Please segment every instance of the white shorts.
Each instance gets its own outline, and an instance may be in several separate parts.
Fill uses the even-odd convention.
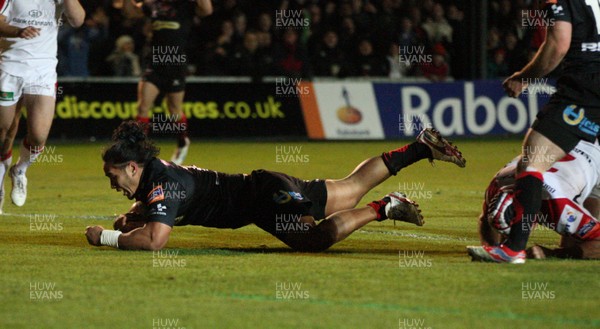
[[[51,71],[43,74],[34,73],[23,76],[15,76],[4,72],[0,72],[0,106],[10,106],[15,104],[23,94],[49,96],[55,98],[56,94],[57,75],[55,71]]]

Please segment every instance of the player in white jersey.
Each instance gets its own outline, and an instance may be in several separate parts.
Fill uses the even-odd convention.
[[[561,247],[553,250],[538,246],[529,249],[528,257],[539,258],[550,256],[565,258],[600,258],[600,223],[597,219],[600,214],[597,206],[600,201],[600,147],[597,142],[593,144],[586,141],[580,141],[567,156],[554,164],[552,168],[543,174],[544,182],[543,189],[542,208],[531,225],[539,224],[555,231],[561,235]],[[509,235],[512,225],[527,225],[522,222],[511,222],[512,217],[501,214],[493,214],[490,210],[496,202],[505,203],[509,208],[514,199],[513,191],[514,187],[516,166],[521,157],[517,157],[497,173],[487,189],[479,225],[481,242],[484,246],[468,247],[469,252],[475,260],[483,260],[489,253],[478,252],[483,248],[500,244]],[[491,252],[491,256],[503,257]]]
[[[79,27],[84,23],[85,12],[78,0],[0,0],[0,72],[0,142],[4,144],[6,134],[15,120],[17,109],[17,103],[20,99],[27,110],[27,134],[20,149],[20,158],[9,170],[13,185],[11,199],[15,205],[21,206],[25,203],[27,182],[25,174],[27,169],[43,150],[48,136],[54,114],[57,77],[56,70],[57,62],[57,36],[63,15],[72,27]],[[2,147],[8,153],[0,155],[0,174],[2,178],[11,162],[10,148]]]

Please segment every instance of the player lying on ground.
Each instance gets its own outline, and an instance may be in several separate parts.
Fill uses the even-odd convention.
[[[558,257],[563,258],[600,258],[600,226],[598,220],[600,196],[600,146],[581,140],[574,149],[544,174],[544,190],[541,210],[530,225],[539,224],[555,231],[562,236],[560,247],[552,250],[541,246],[535,246],[528,249],[528,257],[533,258]],[[482,246],[466,247],[473,260],[520,263],[525,262],[526,252],[523,251],[512,257],[491,247],[501,244],[510,233],[511,227],[518,225],[526,225],[522,222],[511,222],[514,210],[511,204],[514,200],[514,174],[520,157],[518,157],[498,172],[486,190],[482,213],[479,218],[479,230]],[[507,209],[505,213],[495,215],[491,210],[497,202],[505,203]]]
[[[125,249],[159,250],[165,246],[173,226],[188,225],[235,229],[252,223],[273,235],[295,250],[304,251],[322,251],[345,238],[354,231],[374,220],[381,221],[389,218],[423,225],[423,220],[416,204],[399,193],[392,193],[361,208],[353,209],[367,192],[406,166],[425,158],[448,161],[464,167],[465,161],[458,149],[441,137],[437,131],[430,129],[422,131],[414,143],[363,161],[348,177],[337,180],[301,180],[284,174],[257,169],[250,174],[227,174],[200,168],[178,166],[156,158],[159,151],[147,138],[140,123],[129,121],[122,123],[113,135],[113,144],[103,152],[104,171],[110,182],[112,188],[137,201],[128,214],[121,215],[115,220],[114,228],[121,231],[106,230],[100,226],[87,227],[85,234],[89,243],[96,246],[104,245]]]

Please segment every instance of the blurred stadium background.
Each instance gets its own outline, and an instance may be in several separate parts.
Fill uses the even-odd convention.
[[[173,61],[186,65],[189,74],[185,108],[192,137],[283,137],[321,139],[386,139],[412,136],[424,125],[432,125],[448,136],[470,136],[519,134],[525,131],[547,93],[545,87],[533,88],[520,99],[512,100],[503,95],[499,81],[523,66],[543,41],[546,19],[538,1],[479,0],[467,1],[393,1],[254,1],[234,0],[216,1],[214,15],[195,19],[185,58],[170,56],[168,49],[151,49],[147,42],[153,32],[148,18],[123,11],[123,0],[84,1],[87,14],[86,23],[79,30],[63,25],[59,37],[59,83],[56,119],[51,137],[107,137],[120,120],[136,117],[136,78],[148,61]],[[158,115],[166,112],[166,105],[158,103],[153,112]],[[546,85],[547,80],[531,82]]]
[[[434,127],[457,142],[468,160],[465,170],[441,163],[434,168],[423,160],[368,193],[361,205],[393,190],[403,190],[419,201],[427,222],[423,228],[374,222],[323,254],[293,253],[277,240],[253,226],[233,231],[188,227],[175,228],[166,249],[160,252],[128,252],[88,246],[83,233],[87,225],[110,227],[115,214],[124,211],[131,203],[112,191],[101,170],[100,149],[121,120],[136,118],[136,86],[146,61],[165,54],[145,46],[151,32],[147,18],[124,13],[121,0],[81,0],[88,16],[82,28],[61,27],[59,38],[59,76],[56,115],[45,156],[27,172],[30,179],[28,203],[19,209],[7,201],[0,222],[0,328],[526,328],[600,328],[596,309],[597,261],[533,261],[520,268],[470,262],[464,246],[478,243],[476,225],[484,189],[494,173],[520,151],[520,139],[552,92],[552,78],[532,81],[530,89],[515,100],[503,95],[501,80],[523,66],[541,44],[547,22],[538,1],[480,0],[267,1],[233,0],[214,1],[215,14],[195,21],[185,60],[189,72],[184,106],[192,143],[186,163],[226,172],[246,172],[261,167],[305,178],[344,177],[359,161],[412,140],[423,127]],[[152,135],[167,154],[174,145],[171,131],[160,124],[170,120],[164,103],[159,102],[153,110]],[[556,247],[559,236],[542,228],[535,231],[531,241]],[[26,131],[22,119],[18,142]]]

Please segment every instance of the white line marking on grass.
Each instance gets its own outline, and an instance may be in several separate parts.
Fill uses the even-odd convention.
[[[0,216],[15,217],[24,217],[29,218],[37,216],[42,217],[56,216],[56,218],[82,219],[85,220],[114,220],[117,215],[110,216],[104,215],[106,216],[98,215],[77,215],[79,216],[71,215],[49,214],[43,214],[39,213],[31,214],[21,214],[5,213]]]
[[[355,232],[367,234],[380,234],[397,236],[413,238],[419,239],[430,240],[437,240],[460,241],[465,241],[476,240],[474,239],[470,239],[462,237],[453,237],[438,235],[427,235],[412,233],[408,233],[393,231],[369,230],[364,229],[360,229]]]

